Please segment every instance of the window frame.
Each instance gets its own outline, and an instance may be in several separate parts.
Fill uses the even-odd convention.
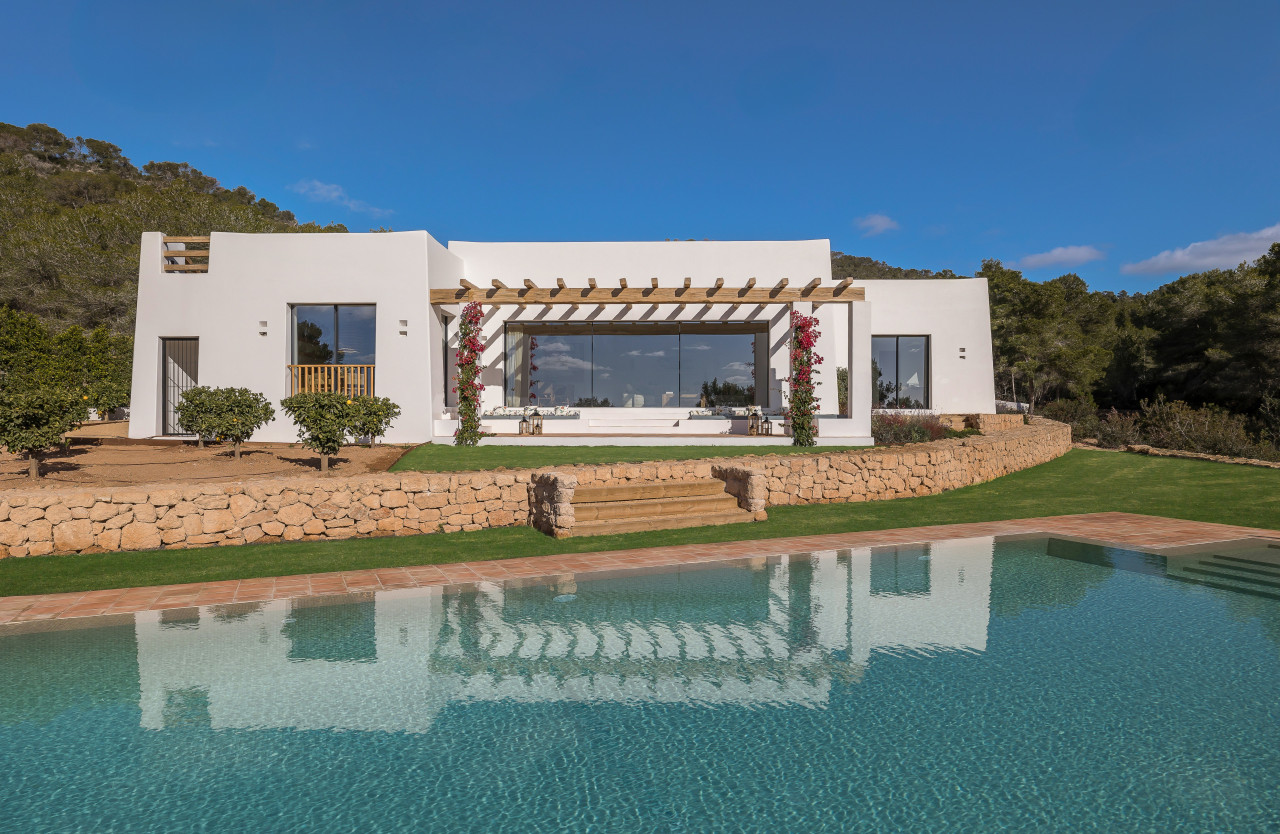
[[[933,407],[932,362],[932,335],[925,333],[906,333],[904,334],[872,334],[873,346],[875,339],[894,339],[894,378],[897,391],[894,398],[895,402],[901,400],[901,388],[900,379],[901,357],[900,340],[904,338],[920,338],[924,340],[925,355],[924,360],[926,378],[924,382],[924,404],[922,408],[909,408],[896,405],[875,404],[876,390],[876,381],[874,376],[871,381],[872,385],[873,410],[913,411],[918,410],[931,411]],[[872,350],[872,362],[876,361]]]
[[[340,328],[338,307],[369,307],[374,309],[373,325],[374,335],[374,363],[354,363],[358,365],[377,365],[377,303],[291,303],[289,307],[290,313],[290,365],[342,365],[346,363],[339,362]],[[323,308],[328,307],[332,309],[333,325],[334,357],[332,361],[325,363],[299,363],[298,336],[297,332],[298,322],[297,312],[299,308]]]

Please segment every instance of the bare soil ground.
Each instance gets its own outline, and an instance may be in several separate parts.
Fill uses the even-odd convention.
[[[37,481],[28,477],[26,459],[0,453],[0,489],[64,488],[76,486],[119,486],[168,482],[201,483],[312,474],[319,472],[319,456],[298,445],[272,444],[245,444],[241,460],[235,461],[230,446],[212,445],[202,449],[185,445],[73,445],[70,450],[46,456],[42,467],[43,477]],[[330,472],[336,475],[350,475],[385,471],[404,454],[407,448],[396,446],[353,446],[330,458]]]

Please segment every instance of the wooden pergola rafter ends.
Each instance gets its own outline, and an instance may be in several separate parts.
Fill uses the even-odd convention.
[[[556,279],[556,287],[541,287],[530,279],[523,279],[523,288],[509,287],[495,278],[487,289],[464,278],[459,289],[434,289],[429,292],[432,305],[478,303],[492,305],[571,305],[658,305],[721,304],[744,305],[752,304],[779,305],[807,302],[816,304],[865,301],[864,290],[846,279],[825,287],[819,277],[792,288],[788,278],[781,278],[771,287],[760,285],[754,277],[739,287],[726,286],[723,278],[718,278],[712,287],[693,287],[691,279],[685,278],[680,287],[661,287],[657,278],[650,279],[649,286],[630,286],[626,279],[620,279],[616,287],[601,286],[597,279],[589,278],[587,287],[569,287],[563,279]]]

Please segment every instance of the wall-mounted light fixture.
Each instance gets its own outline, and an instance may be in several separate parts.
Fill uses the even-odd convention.
[[[260,336],[264,336],[268,335],[268,322],[264,320],[260,320],[258,323],[258,331]]]
[[[407,336],[408,332],[408,320],[398,320],[399,328],[399,335],[403,336]]]

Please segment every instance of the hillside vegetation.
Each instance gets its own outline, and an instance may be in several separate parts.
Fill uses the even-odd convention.
[[[177,235],[201,235],[213,230],[247,232],[344,232],[345,226],[299,223],[291,213],[241,187],[229,188],[184,162],[153,161],[136,168],[116,145],[97,139],[65,136],[50,125],[0,125],[0,306],[29,316],[0,317],[0,368],[0,380],[54,380],[80,373],[69,369],[80,339],[90,338],[106,352],[116,380],[127,382],[129,369],[121,364],[133,330],[139,238],[143,231],[158,230]],[[987,260],[977,274],[989,280],[998,396],[1039,406],[1059,400],[1058,414],[1096,414],[1098,409],[1134,410],[1158,398],[1226,409],[1247,419],[1255,436],[1280,446],[1280,246],[1253,263],[1184,276],[1147,294],[1093,292],[1077,274],[1067,274],[1046,282],[1033,282],[996,260]],[[832,252],[832,272],[836,278],[875,279],[957,278],[954,272],[898,268],[871,258]],[[63,345],[36,357],[26,356],[33,345]]]
[[[152,161],[137,169],[116,145],[97,139],[65,136],[49,125],[35,124],[21,127],[0,122],[0,305],[35,315],[58,330],[74,324],[88,330],[103,326],[116,333],[131,333],[135,308],[139,243],[141,232],[157,230],[176,235],[203,235],[211,230],[245,232],[308,232],[347,231],[342,225],[300,224],[293,215],[242,187],[226,189],[217,180],[182,162]]]

